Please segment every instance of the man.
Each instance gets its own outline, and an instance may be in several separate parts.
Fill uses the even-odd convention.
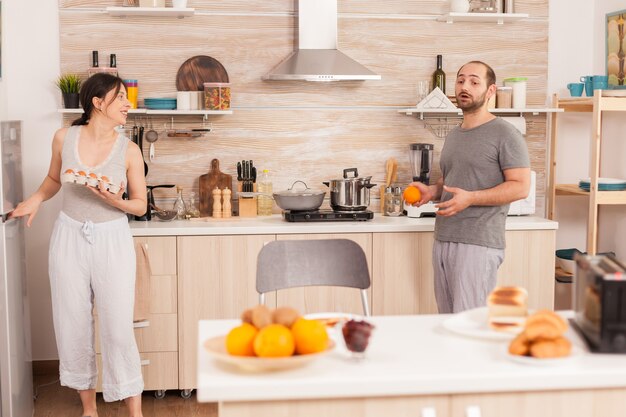
[[[440,201],[435,224],[435,240],[433,250],[433,261],[436,299],[439,313],[454,313],[485,305],[488,294],[495,287],[498,269],[504,259],[505,237],[505,224],[509,203],[527,197],[530,186],[530,165],[526,144],[520,132],[507,122],[492,115],[487,109],[488,101],[496,92],[495,75],[493,69],[481,61],[471,61],[460,68],[457,74],[455,89],[458,107],[463,111],[463,122],[449,133],[443,147],[440,160],[442,178],[434,185],[428,186],[418,182],[412,184],[420,189],[422,195],[418,205],[431,201]]]

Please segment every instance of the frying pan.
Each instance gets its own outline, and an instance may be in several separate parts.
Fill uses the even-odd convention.
[[[326,192],[324,191],[316,191],[309,189],[307,185],[302,181],[297,181],[292,184],[292,187],[287,190],[273,193],[272,195],[277,205],[284,210],[313,210],[317,209],[322,205]],[[303,184],[305,188],[304,190],[295,190],[294,187],[297,183]]]
[[[176,87],[178,91],[203,91],[205,82],[213,82],[228,83],[229,79],[227,71],[221,63],[210,56],[199,55],[188,59],[181,65],[177,73],[176,80]]]

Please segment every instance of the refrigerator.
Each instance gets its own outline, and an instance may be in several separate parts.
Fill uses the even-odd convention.
[[[29,305],[28,301],[25,265],[24,221],[17,219],[7,219],[8,215],[23,198],[23,191],[21,155],[21,130],[22,126],[20,121],[2,121],[0,125],[0,155],[1,159],[0,180],[0,213],[2,217],[0,225],[0,417],[32,417],[34,408],[33,399],[32,360]]]

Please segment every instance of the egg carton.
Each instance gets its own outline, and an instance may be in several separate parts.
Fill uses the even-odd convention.
[[[104,186],[104,189],[116,195],[120,190],[120,186],[112,182],[107,176],[94,173],[88,173],[82,170],[77,170],[67,169],[61,176],[62,183],[74,183],[80,185],[87,185],[98,189],[101,182]]]

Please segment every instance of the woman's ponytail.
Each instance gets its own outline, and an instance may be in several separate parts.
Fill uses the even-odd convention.
[[[84,125],[88,124],[89,119],[87,113],[85,112],[83,112],[80,118],[77,119],[72,122],[72,126],[80,125]]]

